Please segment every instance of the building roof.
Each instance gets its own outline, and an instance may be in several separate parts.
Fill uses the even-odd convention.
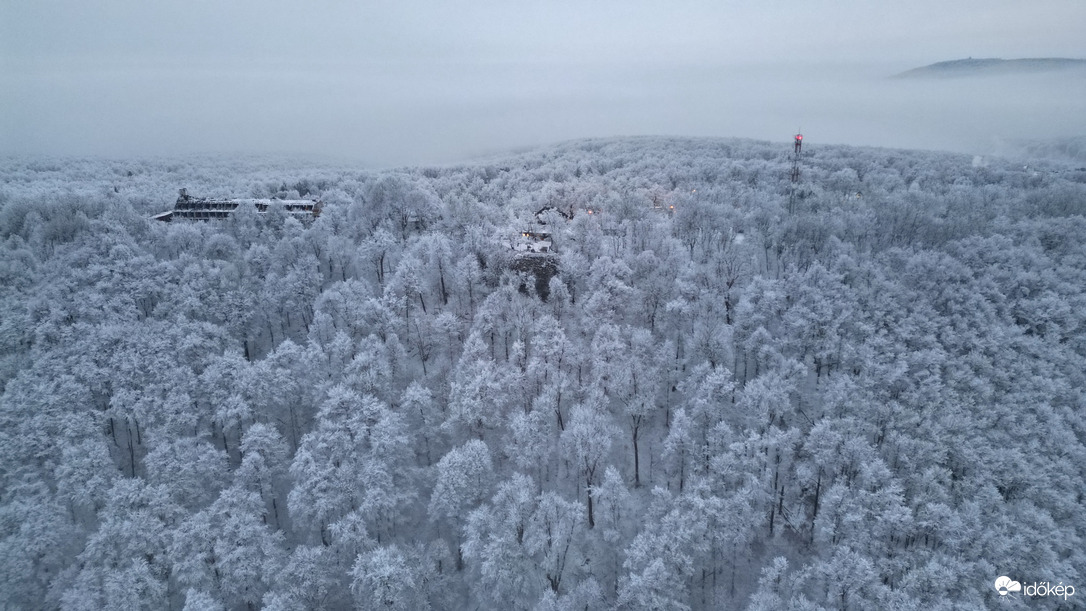
[[[196,198],[189,195],[186,189],[181,189],[173,209],[154,215],[152,219],[167,222],[177,219],[202,220],[225,219],[240,205],[253,205],[259,213],[265,213],[271,206],[282,205],[288,213],[301,218],[316,218],[320,213],[323,204],[319,199],[293,200],[266,198],[231,198],[227,199],[205,198]]]

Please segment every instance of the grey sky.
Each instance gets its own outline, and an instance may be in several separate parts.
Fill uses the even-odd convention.
[[[881,76],[930,62],[967,57],[1086,57],[1086,2],[1075,0],[997,0],[882,2],[859,0],[749,0],[708,2],[568,1],[447,2],[107,1],[0,1],[0,153],[95,154],[129,156],[207,151],[327,153],[355,157],[378,165],[442,161],[504,147],[576,137],[651,133],[767,137],[804,125],[828,139],[870,144],[969,148],[972,144],[892,137],[877,130],[887,115],[878,111],[902,97],[885,88]],[[1082,84],[1050,84],[1035,115],[1046,117],[1038,133],[1085,129],[1074,120]],[[975,101],[951,91],[946,104],[977,108]],[[943,93],[930,91],[898,110],[908,111]],[[1012,112],[1030,111],[1029,98],[1012,102]],[[999,123],[999,104],[978,113]]]

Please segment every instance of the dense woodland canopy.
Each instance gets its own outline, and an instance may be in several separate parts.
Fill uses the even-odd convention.
[[[579,141],[468,165],[375,172],[263,160],[116,161],[0,159],[0,605],[6,608],[139,609],[499,608],[504,609],[1032,609],[1026,596],[1001,599],[991,584],[997,576],[1086,586],[1086,170],[1060,162],[986,160],[941,153],[806,145],[799,189],[790,196],[790,143],[645,138]],[[243,206],[226,222],[157,224],[148,216],[171,206],[179,186],[202,196],[323,198],[324,213],[312,223]],[[518,255],[509,244],[548,205],[574,215],[544,212],[555,255]]]

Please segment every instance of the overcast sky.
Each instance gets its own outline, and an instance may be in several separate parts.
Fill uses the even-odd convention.
[[[999,84],[906,90],[884,77],[899,71],[938,61],[968,57],[1086,57],[1086,3],[1081,0],[915,0],[891,3],[872,0],[753,0],[689,2],[594,1],[370,2],[313,1],[0,1],[0,152],[128,157],[206,152],[280,152],[351,157],[376,165],[441,162],[502,148],[586,136],[663,134],[786,138],[798,126],[825,141],[964,149],[991,146],[983,124],[1019,121],[1002,136],[1086,134],[1083,79],[1030,83],[1033,94],[1002,96]]]

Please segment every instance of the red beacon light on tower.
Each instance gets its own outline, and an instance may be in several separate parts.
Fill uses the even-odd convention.
[[[802,134],[796,134],[794,139],[795,149],[795,153],[798,154],[801,152],[801,148],[802,144],[803,136]]]

